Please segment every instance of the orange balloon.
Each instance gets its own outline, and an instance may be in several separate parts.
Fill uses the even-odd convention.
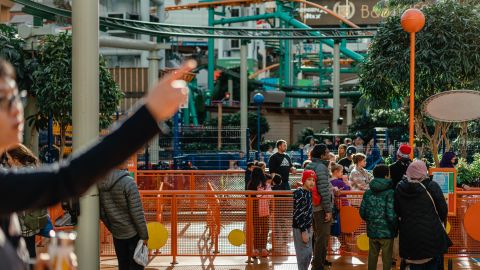
[[[346,207],[341,207],[340,214],[340,220],[341,232],[344,233],[352,233],[358,230],[362,222],[358,209],[351,206],[344,206]]]
[[[425,17],[422,11],[412,8],[407,10],[402,14],[401,19],[401,25],[402,27],[406,32],[413,33],[419,32],[423,27],[425,23]]]
[[[478,223],[478,220],[480,216],[480,203],[476,203],[468,208],[466,213],[464,217],[464,227],[468,235],[474,239],[478,241],[480,241],[480,227]]]

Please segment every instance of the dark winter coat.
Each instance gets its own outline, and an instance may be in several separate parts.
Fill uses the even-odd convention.
[[[432,201],[423,187],[417,182],[410,182],[404,179],[398,185],[395,191],[395,211],[399,219],[400,257],[408,259],[415,260],[431,258],[446,253],[451,242],[449,240],[440,221],[445,221],[448,213],[448,208],[440,187],[437,183],[428,179],[421,182],[430,193],[435,203],[438,214],[436,212]]]
[[[144,212],[137,185],[127,171],[119,170],[115,170],[107,176],[104,181],[100,182],[98,185],[100,200],[100,215],[101,219],[112,234],[115,239],[128,239],[137,235],[144,240],[148,240],[148,234]]]
[[[294,208],[292,226],[294,228],[300,229],[301,233],[307,230],[312,226],[313,220],[312,195],[311,191],[307,190],[303,188],[299,188],[294,191],[293,195],[294,199]]]
[[[364,193],[360,209],[360,215],[367,224],[367,234],[369,238],[380,239],[389,239],[394,238],[397,234],[397,228],[398,224],[396,215],[394,209],[394,192],[391,187],[392,181],[388,179],[376,178],[370,183],[370,189]]]
[[[389,166],[390,173],[390,177],[391,177],[393,183],[392,188],[395,189],[398,184],[403,178],[405,175],[407,169],[411,162],[412,161],[408,158],[401,158],[394,163]]]

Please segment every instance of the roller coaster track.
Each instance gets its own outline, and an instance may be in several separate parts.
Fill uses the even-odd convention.
[[[202,2],[198,3],[194,3],[183,5],[166,7],[165,10],[168,11],[183,10],[187,10],[205,8],[212,8],[223,6],[244,6],[275,1],[273,0],[223,0],[225,1]],[[347,19],[341,16],[329,9],[319,4],[304,0],[288,0],[287,2],[294,2],[304,4],[315,7],[338,19],[353,28],[360,28],[360,27]]]
[[[352,39],[373,37],[372,31],[374,31],[378,28],[323,28],[319,29],[311,28],[288,28],[266,29],[222,27],[207,27],[187,25],[178,25],[131,20],[103,17],[99,17],[100,27],[103,30],[123,30],[132,33],[164,37],[185,37],[208,38],[238,39],[249,40],[255,39],[270,40],[290,40],[321,39],[326,45],[333,45],[333,39]],[[71,18],[72,14],[71,11],[52,7],[28,0],[12,0],[15,2],[24,6],[23,12],[42,18],[50,20],[54,20],[58,17]],[[262,82],[254,80],[249,81],[257,85],[276,87],[285,91],[290,92],[294,90],[309,91],[325,91],[328,86],[319,87],[311,86],[283,86]],[[363,61],[363,56],[355,52],[341,47],[341,51],[347,56],[356,61]],[[224,3],[238,4],[247,2],[252,3],[254,2],[259,3],[268,1],[256,0],[229,0],[221,2]],[[239,77],[239,74],[225,69],[221,69],[226,73],[234,77]],[[303,0],[292,0],[298,2],[308,2]],[[204,3],[206,4],[217,3],[219,2]]]
[[[217,1],[194,3],[181,6],[166,7],[166,11],[170,11],[186,9],[209,8],[214,8],[224,6],[248,6],[248,5],[266,2],[271,2],[275,0],[266,1],[268,0],[225,0],[221,1]],[[308,35],[315,36],[319,39],[323,39],[323,43],[331,47],[334,47],[334,37],[326,39],[322,38],[328,36],[328,34],[324,33],[325,29],[314,29],[290,16],[282,12],[278,13],[271,13],[272,16],[290,24],[288,25],[294,26],[293,31],[309,29]],[[321,5],[304,0],[284,0],[283,3],[290,3],[292,2],[312,6],[317,8],[336,18],[352,28],[345,31],[353,30],[354,32],[363,29],[352,22],[329,9]],[[343,47],[340,49],[343,54],[358,62],[363,62],[364,57],[356,52]],[[363,32],[366,36],[372,35],[372,32]],[[256,19],[255,16],[251,16],[250,19]],[[294,32],[291,36],[295,36],[296,32]],[[364,27],[363,30],[367,30]]]
[[[282,40],[329,39],[352,39],[373,37],[371,31],[377,28],[361,28],[355,29],[335,28],[315,29],[311,28],[303,29],[289,28],[267,29],[244,28],[222,27],[208,27],[188,25],[179,25],[122,19],[105,17],[99,17],[101,30],[123,30],[131,33],[165,37],[184,37],[207,38],[236,39],[250,40],[254,39],[271,40]],[[71,11],[52,7],[28,0],[12,0],[15,2],[24,6],[23,12],[46,19],[53,20],[57,17],[71,18]]]

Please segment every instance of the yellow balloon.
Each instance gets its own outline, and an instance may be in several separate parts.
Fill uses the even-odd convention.
[[[228,236],[228,239],[231,245],[236,246],[241,246],[245,241],[245,235],[243,231],[238,229],[235,229],[231,231]]]
[[[148,243],[147,245],[149,249],[159,249],[163,247],[167,242],[168,238],[168,232],[164,225],[158,222],[152,222],[147,224],[147,226],[149,237]]]
[[[446,233],[449,234],[451,230],[451,225],[449,221],[447,221],[445,231],[446,229]]]
[[[358,236],[356,240],[357,247],[362,251],[368,251],[369,249],[369,239],[367,235],[366,234],[362,234]]]

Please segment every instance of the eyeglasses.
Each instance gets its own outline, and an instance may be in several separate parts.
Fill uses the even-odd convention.
[[[24,90],[12,95],[0,97],[0,109],[3,110],[7,111],[11,111],[15,104],[21,103],[23,107],[25,107],[27,99],[27,92]]]
[[[19,92],[16,90],[14,92],[14,94],[10,95],[0,96],[0,109],[6,111],[10,112],[14,106],[15,105],[19,103],[21,103],[23,107],[25,107],[27,99],[27,92],[24,90]],[[11,83],[7,83],[9,88],[11,89],[16,89],[16,88],[16,84],[9,82]],[[8,88],[1,85],[0,85],[0,89],[3,89]]]

